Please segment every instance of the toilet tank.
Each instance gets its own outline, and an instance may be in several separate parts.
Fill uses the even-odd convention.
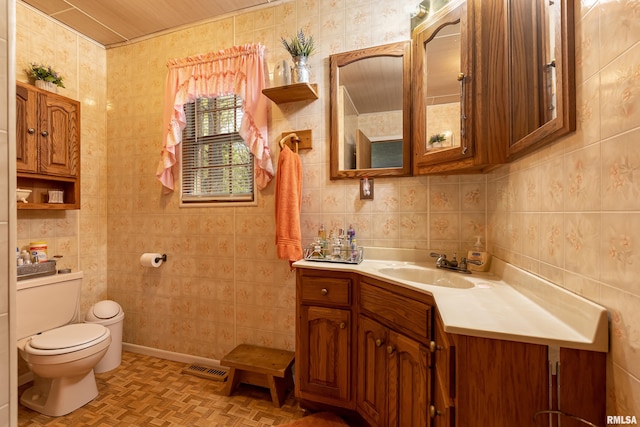
[[[83,273],[78,272],[59,274],[31,279],[17,282],[16,311],[17,337],[21,339],[35,334],[71,323],[76,320],[79,310],[80,295]]]

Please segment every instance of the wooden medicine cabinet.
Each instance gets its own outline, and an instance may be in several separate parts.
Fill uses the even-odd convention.
[[[80,103],[66,97],[39,89],[34,86],[18,82],[16,88],[16,167],[18,188],[31,190],[27,203],[17,202],[17,209],[48,209],[59,210],[80,208]],[[63,191],[62,202],[49,198],[49,191]]]

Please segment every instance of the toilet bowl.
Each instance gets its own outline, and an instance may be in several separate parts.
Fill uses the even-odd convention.
[[[93,400],[98,394],[93,368],[105,355],[111,342],[111,335],[109,329],[99,324],[73,323],[77,316],[77,309],[82,274],[64,274],[69,277],[51,279],[41,278],[24,281],[18,288],[17,303],[18,348],[20,355],[28,365],[33,375],[33,386],[27,389],[20,398],[20,403],[29,408],[49,416],[59,416],[67,414]]]
[[[25,391],[19,400],[22,404],[43,414],[53,416],[64,415],[93,400],[98,394],[92,368],[101,360],[108,349],[111,339],[109,330],[98,325],[80,324],[72,324],[58,328],[21,340],[18,345],[21,356],[27,363],[34,376],[34,385]]]

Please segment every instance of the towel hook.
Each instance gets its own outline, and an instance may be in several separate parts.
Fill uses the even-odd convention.
[[[295,132],[289,134],[282,138],[279,142],[280,149],[282,150],[286,144],[286,141],[289,140],[291,145],[294,149],[294,153],[298,153],[298,145],[300,141],[300,139]]]

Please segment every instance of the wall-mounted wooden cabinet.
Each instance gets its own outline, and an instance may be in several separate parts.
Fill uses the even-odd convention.
[[[496,4],[501,2],[457,1],[445,6],[432,18],[416,28],[413,35],[414,51],[414,95],[413,170],[415,175],[460,172],[480,172],[489,165],[504,163],[506,159],[506,146],[508,131],[506,120],[507,99],[503,87],[503,80],[506,75],[506,40],[503,35],[501,26],[493,26],[492,21],[498,13]]]
[[[414,49],[413,80],[413,174],[475,173],[487,171],[497,165],[506,163],[556,140],[575,129],[574,31],[572,1],[516,0],[490,2],[475,0],[451,2],[415,29],[412,37]]]
[[[510,109],[509,113],[510,135],[508,147],[509,161],[517,158],[555,140],[576,129],[575,57],[574,2],[569,0],[546,1],[516,0],[505,1],[509,18],[506,34],[509,45],[509,71],[507,80]]]
[[[16,92],[16,166],[18,187],[33,190],[27,203],[17,203],[18,209],[80,209],[80,102],[52,93],[41,90],[32,85],[17,83]],[[60,190],[64,192],[63,203],[49,203],[48,194],[49,190]]]

